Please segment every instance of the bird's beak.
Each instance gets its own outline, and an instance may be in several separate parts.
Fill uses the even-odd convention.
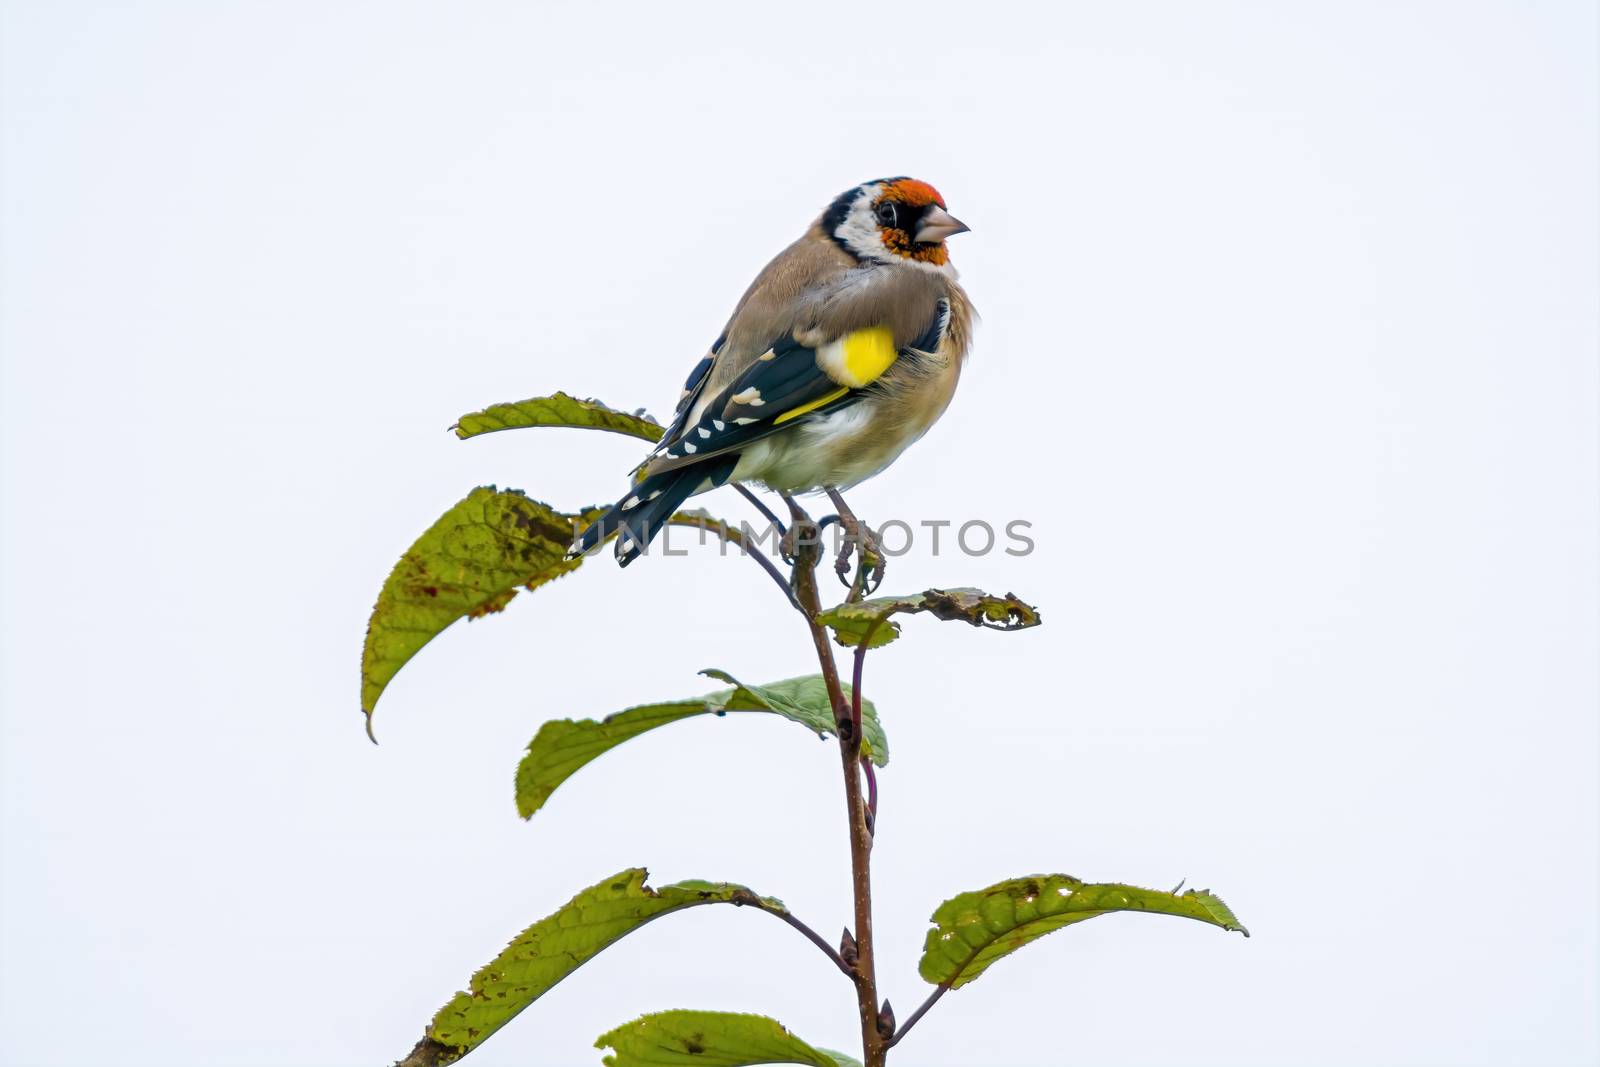
[[[950,236],[969,231],[969,227],[935,204],[924,214],[920,225],[913,238],[916,243],[937,243]]]

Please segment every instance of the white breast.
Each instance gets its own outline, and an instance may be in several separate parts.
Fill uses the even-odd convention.
[[[889,435],[872,431],[874,421],[882,418],[880,399],[868,399],[821,418],[810,419],[790,431],[764,439],[745,450],[733,474],[735,480],[754,481],[784,492],[805,492],[825,487],[848,488],[882,471],[927,430],[927,426],[905,428],[911,432]]]

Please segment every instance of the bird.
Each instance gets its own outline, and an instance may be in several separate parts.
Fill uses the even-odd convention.
[[[773,258],[744,292],[721,333],[688,375],[671,421],[653,451],[633,470],[631,489],[583,530],[567,554],[576,559],[616,533],[615,558],[624,567],[638,559],[687,498],[729,484],[759,484],[781,495],[798,519],[804,516],[794,496],[825,491],[839,511],[840,524],[856,539],[872,534],[850,512],[840,492],[882,472],[943,415],[953,396],[969,347],[975,313],[951,263],[945,240],[970,228],[950,214],[942,194],[926,182],[903,176],[864,182],[835,197],[799,238]]]

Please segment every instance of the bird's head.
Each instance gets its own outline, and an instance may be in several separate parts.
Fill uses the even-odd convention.
[[[843,193],[825,211],[821,220],[822,232],[858,258],[890,263],[910,263],[937,270],[946,269],[949,259],[944,239],[970,229],[947,212],[943,198],[933,186],[913,178],[899,177],[865,183]]]

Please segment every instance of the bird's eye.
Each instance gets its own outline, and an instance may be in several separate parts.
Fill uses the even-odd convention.
[[[897,227],[897,212],[895,203],[887,201],[879,204],[876,210],[877,217],[884,226]]]

